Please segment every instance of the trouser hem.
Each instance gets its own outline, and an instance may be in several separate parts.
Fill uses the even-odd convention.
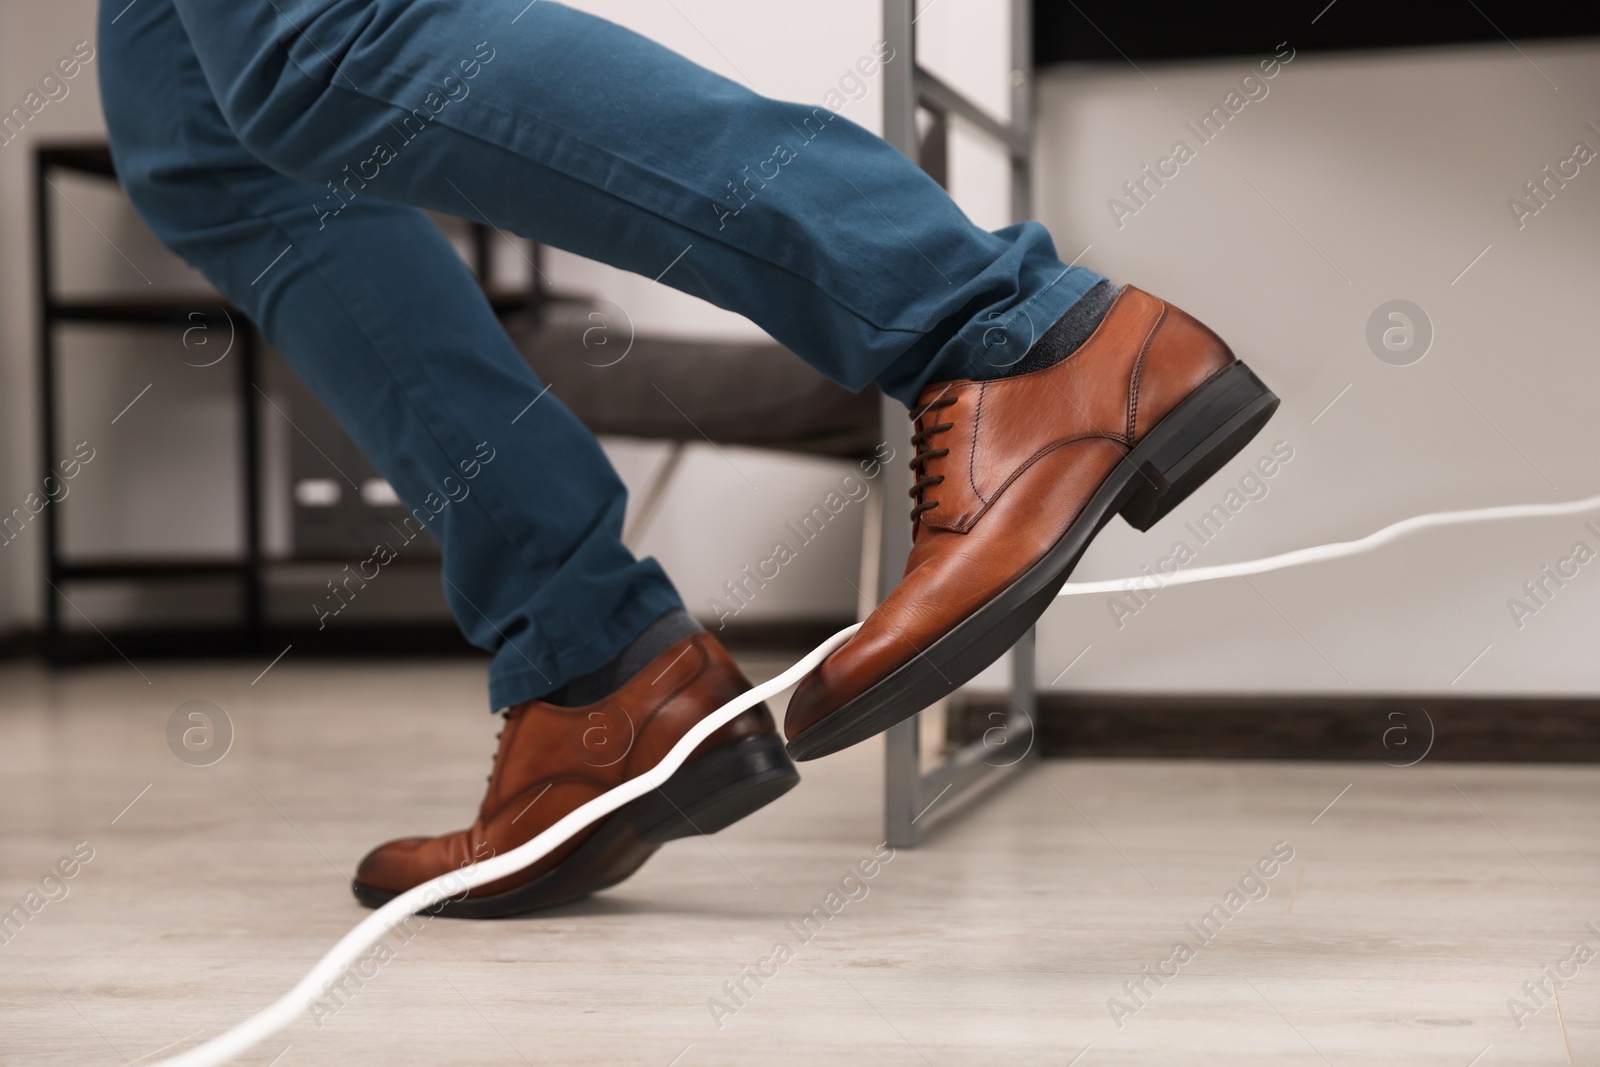
[[[541,634],[530,641],[536,654],[525,658],[526,650],[510,640],[496,653],[489,672],[489,705],[493,712],[546,695],[613,659],[653,621],[665,612],[685,609],[681,598],[672,586],[652,584],[635,592],[620,609],[592,629],[590,637],[579,644],[563,647],[558,654],[549,653],[554,644]]]

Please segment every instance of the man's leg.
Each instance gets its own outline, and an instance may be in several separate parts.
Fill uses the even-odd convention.
[[[175,0],[225,117],[247,146],[278,169],[329,189],[308,209],[328,235],[360,198],[378,196],[481,217],[549,243],[651,276],[748,316],[832,378],[855,387],[874,381],[916,410],[914,548],[903,582],[854,637],[800,686],[789,708],[790,753],[808,759],[866,738],[953,690],[1000,655],[1042,613],[1097,531],[1120,511],[1144,529],[1168,512],[1251,440],[1278,401],[1207,328],[1164,302],[1131,289],[1116,296],[1097,274],[1061,265],[1043,228],[1025,223],[990,235],[974,227],[937,186],[885,143],[824,109],[769,101],[621,28],[548,1],[509,0],[249,0],[227,5]]]
[[[590,433],[537,381],[496,320],[459,255],[420,210],[361,196],[324,224],[309,207],[328,192],[281,175],[251,156],[224,122],[169,0],[147,0],[137,5],[108,4],[101,36],[103,97],[120,178],[134,203],[162,240],[196,266],[259,325],[443,545],[444,592],[465,634],[493,654],[491,706],[504,707],[538,696],[606,662],[659,615],[682,604],[654,560],[636,561],[619,541],[625,490]],[[420,523],[409,519],[391,546],[403,554],[406,537],[421,536]]]
[[[709,713],[751,687],[724,648],[683,613],[676,594],[653,561],[637,562],[618,541],[624,490],[590,434],[552,397],[544,397],[454,251],[421,212],[364,198],[341,210],[338,230],[325,234],[304,204],[316,191],[261,164],[237,141],[213,99],[170,0],[110,1],[101,13],[101,84],[119,175],[137,207],[164,241],[196,265],[262,327],[443,543],[446,592],[463,630],[492,651],[491,700],[507,708],[485,799],[472,826],[448,834],[394,840],[372,850],[358,865],[352,887],[359,900],[373,907],[424,881],[521,845],[587,801],[645,772]],[[448,901],[445,912],[468,917],[500,917],[566,902],[626,878],[666,840],[716,831],[778,798],[799,781],[767,708],[758,704],[710,735],[668,783],[609,815],[534,867]],[[560,683],[561,698],[533,699]]]
[[[884,141],[822,107],[769,100],[613,23],[542,0],[365,0],[178,0],[178,8],[227,121],[256,156],[315,187],[299,207],[322,242],[337,242],[356,205],[381,197],[474,218],[661,281],[745,315],[833,379],[855,389],[875,382],[908,405],[929,381],[996,376],[1102,278],[1059,262],[1048,234],[1035,222],[992,234],[975,227],[936,184]]]

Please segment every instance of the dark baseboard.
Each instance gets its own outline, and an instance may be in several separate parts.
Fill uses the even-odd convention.
[[[42,646],[39,633],[32,629],[13,629],[0,634],[0,661],[11,659],[36,657],[41,654]]]
[[[1403,765],[1417,760],[1460,761],[1600,763],[1600,698],[1523,696],[1441,697],[1293,695],[1228,695],[1044,693],[1039,698],[1039,744],[1046,757],[1267,759],[1346,760]],[[67,634],[57,662],[72,664],[130,658],[203,658],[269,656],[294,643],[297,656],[360,658],[482,656],[448,623],[387,626],[272,629],[256,644],[232,630],[126,630],[108,634],[116,649],[95,632]],[[734,622],[713,633],[735,652],[795,651],[812,647],[853,620]],[[1005,701],[998,694],[973,694],[955,716],[953,733],[974,740],[1002,720]],[[44,641],[36,630],[15,630],[0,637],[0,658],[39,658]]]
[[[1041,751],[1046,757],[1267,759],[1346,760],[1404,765],[1421,760],[1464,761],[1600,763],[1600,699],[1529,696],[1442,697],[1283,695],[1084,694],[1048,693],[1040,696],[1038,722]],[[998,696],[976,695],[962,716],[967,737],[975,738],[994,725],[1006,703]]]
[[[751,651],[791,653],[797,658],[842,629],[855,623],[855,617],[836,619],[744,621],[735,620],[720,627],[702,620],[703,625],[733,652]]]
[[[452,623],[450,624],[338,625],[319,630],[315,627],[272,627],[255,637],[230,627],[202,628],[127,628],[103,632],[70,631],[62,635],[54,649],[48,649],[41,633],[27,631],[12,638],[13,655],[46,658],[53,666],[72,666],[119,660],[125,657],[134,660],[209,659],[271,657],[293,644],[297,658],[352,658],[485,656],[483,652],[469,645]]]
[[[176,659],[236,658],[274,655],[292,643],[297,657],[360,658],[486,656],[464,639],[452,622],[427,622],[384,625],[332,625],[320,630],[315,627],[271,627],[256,639],[234,628],[128,628],[105,632],[73,631],[64,634],[51,659],[57,665],[82,664],[129,658]],[[736,621],[711,631],[734,652],[809,649],[856,620],[850,619]],[[0,658],[42,658],[47,650],[41,633],[37,629],[20,629],[0,636]]]

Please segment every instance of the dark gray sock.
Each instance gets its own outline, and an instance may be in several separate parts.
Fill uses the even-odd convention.
[[[545,702],[565,707],[578,707],[596,702],[615,692],[664,651],[686,636],[703,631],[703,627],[688,613],[681,609],[673,609],[657,617],[627,646],[611,660],[596,670],[571,680],[553,692],[540,698]]]
[[[1028,373],[1052,366],[1068,356],[1090,337],[1121,292],[1123,286],[1114,286],[1108,281],[1102,281],[1093,287],[1059,320],[1040,337],[1017,364],[1006,371],[1006,377]]]

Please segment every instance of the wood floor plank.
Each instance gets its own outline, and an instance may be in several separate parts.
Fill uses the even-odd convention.
[[[869,880],[846,880],[881,841],[881,748],[875,743],[803,767],[802,788],[717,837],[672,844],[621,887],[539,918],[490,923],[429,920],[341,1004],[325,1005],[240,1063],[313,1064],[935,1064],[1428,1064],[1563,1064],[1600,1062],[1600,958],[1587,963],[1541,1006],[1523,990],[1582,941],[1600,955],[1600,862],[1593,829],[1600,804],[1600,767],[1423,763],[1406,769],[1339,762],[1056,760],[1020,775],[916,851],[900,850]],[[365,850],[392,835],[447,830],[471,818],[494,747],[478,669],[470,661],[368,665],[294,661],[292,653],[252,685],[265,663],[153,664],[113,664],[55,675],[16,665],[0,670],[0,912],[23,900],[80,841],[94,853],[0,948],[0,1064],[119,1064],[184,1047],[239,1021],[279,994],[362,915],[344,883]],[[212,701],[233,724],[232,749],[211,767],[182,763],[167,745],[168,717],[188,700]],[[792,954],[762,979],[748,977],[781,941]],[[1275,848],[1294,855],[1264,878],[1255,865]],[[848,901],[832,915],[824,903],[837,890]],[[1180,967],[1169,963],[1179,941],[1191,951]],[[1519,1029],[1508,999],[1527,1002]],[[754,676],[782,665],[757,660]]]

